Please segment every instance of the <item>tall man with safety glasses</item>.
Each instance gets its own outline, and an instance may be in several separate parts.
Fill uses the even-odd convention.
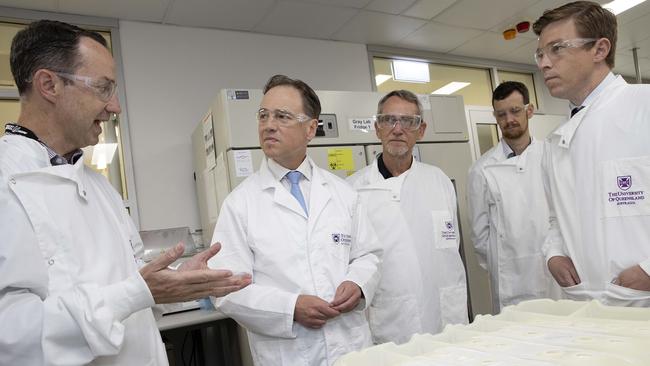
[[[255,364],[261,366],[278,365],[323,366],[332,365],[339,356],[370,345],[370,331],[363,311],[372,300],[379,277],[380,249],[363,207],[358,204],[357,194],[344,181],[316,165],[307,153],[307,145],[315,136],[321,108],[318,96],[306,83],[279,74],[268,80],[257,116],[259,139],[265,157],[259,170],[234,189],[223,203],[212,240],[223,244],[222,253],[208,264],[212,267],[253,274],[253,282],[246,291],[219,299],[215,306],[246,328]]]
[[[550,231],[544,249],[549,269],[568,297],[575,299],[597,299],[607,304],[650,307],[650,87],[646,85],[628,85],[621,76],[616,76],[610,71],[614,66],[617,35],[617,21],[615,15],[594,2],[578,1],[547,11],[536,21],[533,28],[539,39],[535,59],[552,96],[569,100],[572,108],[571,118],[552,133],[547,140],[543,160],[545,184],[550,210]]]
[[[220,250],[218,245],[189,259],[176,271],[166,267],[184,253],[181,244],[145,265],[142,260],[143,244],[118,194],[105,177],[85,165],[81,148],[96,144],[102,129],[101,124],[121,110],[115,87],[115,65],[105,40],[100,34],[60,22],[43,20],[32,23],[15,35],[11,49],[11,69],[20,95],[21,111],[16,123],[8,124],[6,132],[0,140],[0,313],[0,365],[168,365],[167,356],[151,308],[155,303],[170,303],[226,294],[250,283],[250,276],[236,277],[229,271],[207,270],[207,259]]]
[[[347,179],[358,191],[363,204],[368,207],[370,220],[380,238],[384,251],[381,282],[368,313],[374,343],[394,342],[399,343],[407,342],[414,333],[438,333],[448,324],[468,322],[466,281],[464,268],[459,253],[459,234],[456,209],[456,195],[451,181],[439,168],[419,162],[413,158],[413,147],[424,135],[426,124],[422,119],[422,108],[417,96],[407,90],[395,90],[380,99],[374,128],[384,150],[372,163]]]
[[[477,160],[469,170],[468,185],[468,200],[472,225],[472,241],[475,248],[479,264],[488,271],[490,280],[493,312],[497,313],[505,306],[516,304],[521,301],[539,298],[557,297],[559,292],[546,268],[541,249],[548,230],[548,210],[541,178],[541,159],[543,151],[543,143],[532,138],[529,132],[529,120],[533,115],[534,106],[530,102],[527,87],[519,82],[509,81],[501,84],[494,90],[492,100],[494,110],[493,114],[502,133],[501,141]]]

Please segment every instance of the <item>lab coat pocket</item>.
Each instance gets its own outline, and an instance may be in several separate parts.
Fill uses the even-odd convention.
[[[303,356],[303,352],[298,348],[299,341],[295,339],[289,339],[277,338],[273,339],[263,336],[253,336],[249,333],[250,343],[252,354],[256,365],[283,365],[302,365],[306,364]]]
[[[600,187],[601,191],[600,196],[602,211],[602,217],[607,218],[631,216],[646,216],[650,215],[650,156],[644,156],[640,157],[628,158],[610,160],[603,162],[602,166],[601,181]]]
[[[408,341],[413,334],[422,332],[421,321],[416,300],[414,296],[410,295],[396,296],[385,296],[377,295],[373,301],[369,309],[369,321],[373,342],[379,344],[388,342],[403,343]]]
[[[566,298],[571,300],[582,301],[587,301],[593,299],[594,295],[592,291],[587,290],[584,283],[580,283],[572,286],[565,287],[561,287],[562,291],[566,294]]]
[[[467,290],[465,284],[461,285],[457,285],[440,288],[440,298],[441,320],[442,329],[448,324],[468,324],[467,297]]]
[[[435,210],[431,211],[432,217],[432,223],[435,247],[439,249],[450,248],[457,248],[457,237],[453,217],[449,211],[441,210]]]
[[[548,284],[549,278],[545,270],[545,260],[540,253],[539,255],[517,257],[513,258],[500,258],[499,266],[502,277],[499,281],[499,296],[502,306],[513,305],[525,300],[548,297]]]
[[[605,301],[606,305],[621,306],[650,307],[650,292],[633,289],[610,283],[606,285],[607,298]]]

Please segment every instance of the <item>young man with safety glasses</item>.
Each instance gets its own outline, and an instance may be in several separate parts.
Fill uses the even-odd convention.
[[[447,324],[468,323],[466,280],[464,267],[459,254],[459,234],[456,207],[456,195],[450,179],[437,167],[419,162],[413,158],[413,147],[424,135],[426,124],[422,119],[422,108],[417,96],[407,90],[397,90],[389,93],[379,101],[374,129],[383,149],[372,164],[351,175],[348,180],[359,193],[361,201],[368,209],[370,219],[383,247],[382,275],[377,292],[368,312],[373,341],[377,344],[386,342],[405,343],[416,333],[439,333]]]
[[[539,39],[535,59],[552,96],[569,100],[572,109],[571,118],[547,138],[543,160],[545,184],[550,211],[550,229],[544,248],[549,270],[569,298],[581,300],[596,299],[606,304],[650,307],[650,163],[650,87],[646,85],[628,85],[622,77],[613,75],[617,37],[617,21],[615,15],[594,2],[578,1],[545,12],[532,26]]]
[[[529,93],[525,85],[519,82],[508,81],[501,84],[494,90],[492,100],[496,122],[502,133],[502,140],[478,159],[469,170],[468,183],[468,200],[472,230],[472,240],[479,264],[489,272],[493,312],[498,313],[503,307],[516,304],[521,301],[539,298],[557,297],[559,292],[545,266],[545,261],[541,249],[548,230],[548,214],[542,182],[541,160],[543,152],[543,142],[533,139],[529,132],[529,120],[533,115],[534,108],[529,99]]]

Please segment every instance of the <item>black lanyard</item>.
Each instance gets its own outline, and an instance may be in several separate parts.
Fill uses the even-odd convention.
[[[5,129],[5,133],[9,134],[20,135],[37,141],[42,143],[39,139],[34,132],[27,128],[16,124],[11,123],[7,123]]]

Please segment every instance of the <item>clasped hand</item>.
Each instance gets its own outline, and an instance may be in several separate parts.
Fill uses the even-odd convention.
[[[362,294],[360,287],[352,281],[343,281],[336,290],[335,296],[332,302],[328,302],[316,296],[310,295],[299,295],[295,305],[294,320],[303,326],[314,329],[318,329],[325,325],[328,320],[336,317],[343,313],[351,311],[359,304]]]

